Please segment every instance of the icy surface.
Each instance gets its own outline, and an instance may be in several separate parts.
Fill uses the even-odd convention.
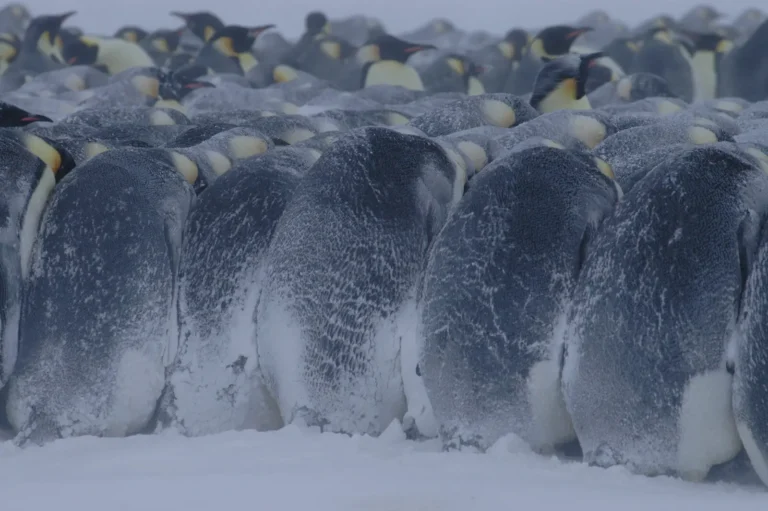
[[[439,452],[439,441],[417,443],[404,440],[398,424],[394,424],[378,439],[302,431],[292,427],[270,433],[241,432],[194,438],[166,434],[115,439],[80,438],[58,441],[43,447],[16,448],[10,442],[0,443],[0,491],[4,510],[140,511],[257,509],[331,511],[490,511],[515,509],[636,511],[689,509],[697,511],[736,509],[740,511],[765,510],[768,494],[763,488],[716,484],[692,484],[664,477],[652,478],[631,475],[621,468],[606,470],[534,455],[518,440],[503,438],[486,454]]]

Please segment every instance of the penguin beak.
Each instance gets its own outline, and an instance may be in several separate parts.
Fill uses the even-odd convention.
[[[70,11],[57,16],[58,21],[61,24],[69,18],[77,13],[77,11]]]
[[[590,27],[583,27],[575,30],[567,34],[566,35],[566,39],[570,40],[574,40],[583,34],[589,32],[593,31],[594,29]]]
[[[426,44],[428,45],[414,45],[406,47],[403,51],[407,54],[411,54],[416,53],[421,51],[437,49],[434,45],[430,45]]]
[[[192,81],[184,84],[181,88],[193,90],[203,88],[212,88],[216,86],[210,82],[198,81]]]
[[[188,22],[189,16],[189,14],[182,13],[177,11],[171,11],[169,15],[177,17],[179,18],[186,22]]]
[[[53,122],[53,120],[45,116],[41,115],[31,115],[20,118],[22,119],[19,120],[24,123],[43,122]]]
[[[267,30],[268,30],[277,26],[273,24],[267,24],[269,25],[265,25],[256,27],[249,29],[249,34],[250,36],[255,38],[256,37]]]

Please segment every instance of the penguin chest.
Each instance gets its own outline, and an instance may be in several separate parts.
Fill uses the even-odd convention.
[[[469,78],[468,83],[467,94],[470,96],[480,95],[486,92],[484,87],[480,80],[473,76]]]
[[[369,87],[377,85],[387,85],[400,86],[410,90],[422,91],[424,88],[421,78],[416,70],[404,64],[395,61],[385,60],[374,63],[369,66],[364,83],[364,87]]]
[[[713,52],[705,51],[698,51],[691,60],[691,65],[693,73],[695,92],[694,101],[714,99],[716,94],[716,85],[717,83],[715,55]]]
[[[565,80],[550,92],[538,105],[538,110],[542,113],[547,113],[559,110],[590,110],[591,106],[586,95],[577,99],[577,95],[576,91],[577,85],[575,80]]]

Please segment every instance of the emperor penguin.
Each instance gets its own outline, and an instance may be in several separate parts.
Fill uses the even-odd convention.
[[[431,93],[450,92],[463,92],[470,96],[485,94],[485,88],[480,78],[485,71],[484,67],[476,63],[469,57],[458,54],[451,53],[437,59],[428,67],[420,73],[425,89]]]
[[[509,74],[503,91],[519,95],[527,94],[533,90],[536,77],[544,63],[569,53],[574,42],[582,35],[593,30],[589,27],[575,27],[568,25],[553,25],[545,28],[536,34],[525,49],[525,54],[516,70]]]
[[[670,154],[627,193],[613,215],[607,218],[593,240],[575,290],[565,330],[565,360],[562,374],[565,401],[587,463],[604,467],[622,464],[634,472],[649,475],[677,475],[687,480],[704,480],[712,466],[731,460],[742,448],[733,411],[733,367],[729,360],[729,345],[734,336],[762,226],[768,212],[768,176],[754,158],[732,143],[718,143],[686,148]]]
[[[417,71],[406,64],[409,57],[418,52],[436,48],[431,45],[410,43],[390,35],[381,35],[372,44],[364,47],[363,51],[372,53],[370,60],[363,65],[361,81],[361,88],[365,88],[378,85],[393,85],[419,91],[424,90],[424,85]]]
[[[395,419],[401,420],[406,408],[399,360],[402,320],[415,302],[415,293],[428,249],[452,209],[462,196],[466,180],[465,160],[434,141],[419,135],[402,134],[390,128],[370,127],[345,133],[325,152],[302,179],[280,218],[265,259],[262,292],[256,315],[256,336],[259,361],[268,390],[277,402],[283,421],[340,433],[378,435]]]
[[[242,161],[215,182],[199,198],[185,229],[179,296],[180,345],[178,362],[173,367],[161,412],[169,425],[190,436],[216,433],[247,428],[270,429],[281,425],[282,420],[262,382],[256,345],[254,315],[261,294],[260,279],[263,261],[278,222],[302,177],[322,153],[308,148],[283,147]]]
[[[156,66],[164,66],[166,62],[171,56],[175,54],[179,46],[181,37],[181,30],[172,30],[164,29],[155,31],[147,35],[139,44],[153,60]]]
[[[142,431],[153,416],[164,386],[165,370],[175,359],[178,341],[177,300],[178,273],[183,229],[195,196],[190,184],[197,179],[197,168],[191,160],[171,150],[126,148],[103,153],[87,161],[58,185],[45,211],[31,258],[20,325],[20,348],[16,370],[9,384],[6,412],[20,443],[42,443],[59,438],[85,435],[121,437]],[[119,188],[119,197],[108,199]]]
[[[53,122],[51,119],[45,116],[37,114],[33,114],[23,109],[11,104],[1,101],[0,102],[0,128],[5,128],[22,127],[37,122]]]
[[[333,80],[337,78],[346,60],[355,54],[357,48],[345,40],[330,33],[330,24],[324,13],[317,11],[308,13],[305,19],[305,31],[298,42],[281,58],[282,63],[311,74],[323,80]]]
[[[590,110],[591,106],[586,95],[586,84],[589,77],[590,69],[603,54],[599,52],[585,55],[567,55],[553,60],[545,64],[537,76],[530,102],[531,106],[541,113],[547,113],[562,109],[579,110]]]
[[[15,34],[9,33],[0,33],[0,76],[6,71],[9,66],[17,57],[21,48],[21,40]]]
[[[655,74],[662,77],[669,83],[670,89],[676,96],[690,103],[694,94],[694,82],[691,61],[691,53],[682,40],[674,36],[673,32],[666,28],[655,28],[647,33],[635,57],[632,72],[636,73],[643,72]]]
[[[203,46],[197,56],[195,62],[210,69],[214,72],[221,73],[231,73],[243,75],[259,63],[250,51],[257,37],[265,31],[276,26],[271,24],[248,28],[238,25],[228,25],[217,31]]]
[[[4,386],[12,372],[17,358],[19,337],[19,323],[23,286],[30,272],[30,254],[37,235],[39,223],[48,199],[57,183],[75,167],[68,155],[38,136],[9,129],[0,129],[0,152],[2,159],[0,165],[0,210],[3,220],[0,245],[0,286],[3,290],[0,306],[0,389]]]
[[[576,439],[560,390],[560,368],[562,360],[562,321],[590,244],[604,219],[611,214],[622,193],[612,179],[611,168],[585,151],[575,152],[562,148],[542,146],[514,152],[493,162],[479,174],[436,239],[430,251],[420,298],[420,327],[423,331],[423,347],[416,367],[403,363],[403,371],[420,373],[446,449],[469,446],[485,450],[509,432],[522,437],[535,451],[553,453],[555,448]]]
[[[115,75],[132,68],[155,66],[155,62],[147,52],[138,44],[119,38],[103,38],[91,36],[80,36],[64,48],[64,54],[68,65],[93,65],[101,68],[110,75]]]
[[[522,29],[512,29],[505,34],[504,38],[500,41],[469,53],[469,57],[476,63],[484,68],[484,72],[478,77],[487,93],[502,92],[509,74],[515,72],[519,66],[529,39],[528,33]]]
[[[720,74],[719,92],[722,97],[737,97],[753,102],[766,100],[768,87],[768,57],[764,50],[768,42],[768,19],[760,24],[748,38],[723,57]]]
[[[64,67],[61,51],[63,46],[62,40],[58,35],[62,23],[76,13],[72,11],[58,15],[39,16],[32,19],[23,36],[19,53],[12,64],[7,69],[5,75],[20,74],[33,76],[42,72]]]
[[[203,11],[187,13],[176,11],[172,11],[171,15],[181,19],[185,22],[187,28],[204,43],[212,39],[215,34],[226,25],[213,13],[207,11]]]
[[[729,347],[729,372],[734,376],[733,399],[733,407],[737,429],[741,440],[755,470],[764,484],[768,485],[768,402],[765,391],[768,375],[768,340],[763,320],[768,302],[766,295],[767,286],[766,273],[768,266],[768,239],[764,225],[759,234],[759,249],[752,255],[751,265],[741,300],[741,312],[739,335],[735,336]],[[764,170],[768,173],[768,158],[764,150],[748,149],[759,161]]]
[[[503,128],[509,128],[526,122],[538,116],[537,112],[521,98],[510,94],[496,93],[470,97],[450,103],[442,107],[436,108],[412,119],[409,124],[432,137],[444,135],[480,126],[495,126]]]
[[[688,32],[687,36],[693,40],[694,50],[691,61],[694,88],[693,101],[702,101],[711,100],[719,97],[718,90],[718,78],[723,57],[733,48],[733,43],[721,35],[713,33],[705,34],[692,33]]]
[[[692,8],[679,19],[679,24],[684,30],[699,32],[709,32],[713,30],[715,22],[725,16],[714,7],[710,5],[701,4]]]
[[[128,26],[124,26],[119,29],[114,33],[113,37],[123,39],[129,42],[136,44],[140,43],[148,34],[148,32],[142,28],[137,26],[129,25]]]

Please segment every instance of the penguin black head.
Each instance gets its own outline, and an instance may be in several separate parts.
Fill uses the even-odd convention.
[[[89,40],[81,37],[76,37],[66,34],[62,34],[63,47],[61,54],[65,63],[70,66],[79,65],[94,65],[97,60],[99,49],[98,45],[94,44]]]
[[[142,41],[148,34],[148,32],[139,27],[135,26],[125,26],[116,31],[113,37],[125,40],[134,43],[138,43]]]
[[[523,50],[529,43],[529,33],[522,29],[511,29],[505,36],[503,41],[499,45],[506,58],[515,61],[521,61]]]
[[[542,60],[550,60],[568,53],[574,41],[580,36],[585,33],[594,30],[590,27],[575,27],[568,25],[556,25],[545,28],[536,35],[530,45],[530,51],[536,57]]]
[[[76,10],[58,15],[50,15],[40,16],[32,19],[25,32],[22,43],[22,50],[29,52],[38,52],[51,57],[61,53],[63,44],[58,37],[62,25],[65,21],[76,13]]]
[[[684,34],[691,42],[695,51],[703,51],[715,53],[726,53],[733,47],[733,43],[723,35],[716,33],[706,33],[706,34],[691,32],[684,32]]]
[[[250,50],[258,36],[265,31],[276,26],[270,24],[251,28],[237,25],[232,25],[226,26],[219,30],[214,35],[209,41],[219,52],[227,56],[232,57]]]
[[[530,102],[531,106],[544,113],[562,109],[589,109],[590,105],[586,98],[586,84],[589,77],[589,71],[595,64],[596,60],[603,56],[602,52],[583,55],[569,54],[547,62],[536,77],[533,93]]]
[[[209,88],[216,87],[211,83],[197,79],[208,74],[208,70],[205,66],[193,64],[181,68],[175,71],[166,74],[160,84],[159,97],[164,100],[172,100],[181,101],[190,93],[195,90],[202,88]]]
[[[317,11],[309,12],[305,19],[305,30],[308,35],[315,36],[324,32],[329,32],[330,26],[327,17],[324,13]]]
[[[161,30],[158,30],[146,36],[146,42],[150,45],[153,50],[163,53],[174,53],[178,48],[181,38],[181,30],[170,30],[165,29]]]
[[[376,50],[378,58],[373,60],[390,60],[399,62],[404,64],[410,56],[418,52],[426,50],[436,49],[435,46],[427,44],[420,44],[408,42],[388,34],[378,35],[366,46],[373,46]]]
[[[170,13],[173,16],[180,18],[185,22],[186,26],[192,33],[205,42],[209,41],[215,34],[225,26],[223,22],[216,16],[210,12],[204,11],[189,13],[184,13],[175,11]]]
[[[53,122],[52,119],[45,116],[32,114],[25,110],[10,104],[0,101],[0,127],[5,128],[25,126],[29,124],[42,121],[45,122]]]

